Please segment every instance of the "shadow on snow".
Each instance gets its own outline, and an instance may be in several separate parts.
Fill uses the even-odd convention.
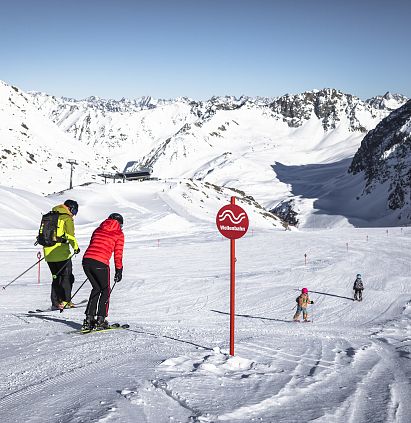
[[[326,293],[325,292],[313,291],[310,290],[310,293],[314,293],[322,295],[335,297],[345,299],[352,301],[354,301],[355,300],[351,297],[342,296],[334,294]]]
[[[291,320],[287,320],[272,318],[263,317],[259,316],[255,316],[244,314],[235,314],[235,316],[240,317],[250,318],[255,319],[265,320],[281,322],[289,323],[290,321]],[[212,309],[211,311],[217,313],[226,315],[230,315],[230,313]]]
[[[134,329],[128,328],[124,330],[126,330],[130,332],[152,336],[158,338],[162,338],[169,339],[174,341],[183,343],[195,346],[196,347],[201,348],[207,350],[213,351],[213,348],[204,346],[193,342],[180,339],[166,335],[163,335],[150,332],[140,329]]]
[[[348,158],[333,163],[319,164],[295,165],[290,166],[282,164],[278,162],[271,166],[275,172],[278,180],[291,186],[291,192],[293,196],[311,199],[315,199],[313,207],[318,210],[312,214],[316,216],[324,215],[345,217],[350,223],[356,226],[369,226],[369,222],[362,220],[368,216],[361,216],[361,210],[355,207],[354,199],[361,194],[361,175],[354,176],[347,173],[352,159]]]
[[[54,322],[61,323],[65,324],[70,327],[77,330],[81,329],[82,325],[78,323],[66,320],[39,314],[27,314],[24,316],[32,318],[37,318],[41,320],[49,321]]]

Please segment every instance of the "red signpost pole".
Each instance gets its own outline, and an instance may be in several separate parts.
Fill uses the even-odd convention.
[[[230,242],[230,350],[229,352],[231,356],[234,356],[234,348],[235,318],[235,239],[231,239]],[[231,204],[235,204],[235,198],[234,195],[231,199]]]
[[[235,205],[235,199],[234,195],[231,199],[231,204],[222,207],[218,212],[216,218],[216,224],[218,229],[223,236],[230,239],[230,345],[229,352],[232,357],[234,354],[235,315],[235,266],[236,262],[235,251],[235,240],[245,235],[249,226],[249,221],[246,212],[239,206]]]

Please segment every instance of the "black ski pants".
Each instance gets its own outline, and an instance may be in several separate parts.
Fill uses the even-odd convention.
[[[82,263],[84,271],[92,286],[92,290],[89,299],[85,314],[92,316],[98,316],[107,317],[109,308],[110,284],[110,267],[104,263],[89,258],[85,258]]]
[[[360,289],[355,289],[354,292],[355,292],[354,295],[354,300],[362,301],[362,291],[364,290]]]
[[[69,302],[71,298],[72,287],[74,283],[74,276],[72,273],[72,263],[71,259],[63,261],[57,262],[47,262],[48,265],[52,274],[51,299],[52,306],[56,306],[63,301]]]

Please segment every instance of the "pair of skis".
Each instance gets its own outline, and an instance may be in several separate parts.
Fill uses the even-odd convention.
[[[46,309],[41,309],[29,310],[28,313],[31,314],[40,313],[44,313],[58,311],[60,312],[62,310],[59,308],[48,308]],[[83,300],[78,303],[73,306],[75,307],[68,307],[64,310],[68,310],[72,308],[77,308],[81,305],[88,302],[88,300]]]
[[[107,328],[84,330],[85,329],[76,330],[75,333],[84,334],[95,333],[100,332],[104,332],[112,330],[121,329],[127,329],[131,326],[127,323],[123,324],[117,323],[111,323]],[[34,310],[29,310],[28,313],[31,314],[46,313],[54,311],[59,311],[59,309],[54,310],[50,309],[38,309]]]
[[[107,328],[95,329],[81,329],[78,331],[76,331],[77,333],[82,334],[88,334],[93,333],[106,332],[111,330],[126,329],[127,329],[131,326],[128,324],[112,323],[114,324],[110,324]]]
[[[60,311],[60,309],[56,308],[57,309],[53,309],[49,308],[50,309],[41,309],[29,310],[28,312],[29,314],[44,313],[56,311]]]

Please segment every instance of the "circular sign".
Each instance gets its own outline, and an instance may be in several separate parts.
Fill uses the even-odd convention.
[[[246,213],[240,206],[233,204],[228,204],[220,209],[217,214],[216,221],[217,227],[221,234],[227,238],[232,239],[236,239],[240,238],[245,235],[248,229],[249,225],[249,221],[248,217]]]

